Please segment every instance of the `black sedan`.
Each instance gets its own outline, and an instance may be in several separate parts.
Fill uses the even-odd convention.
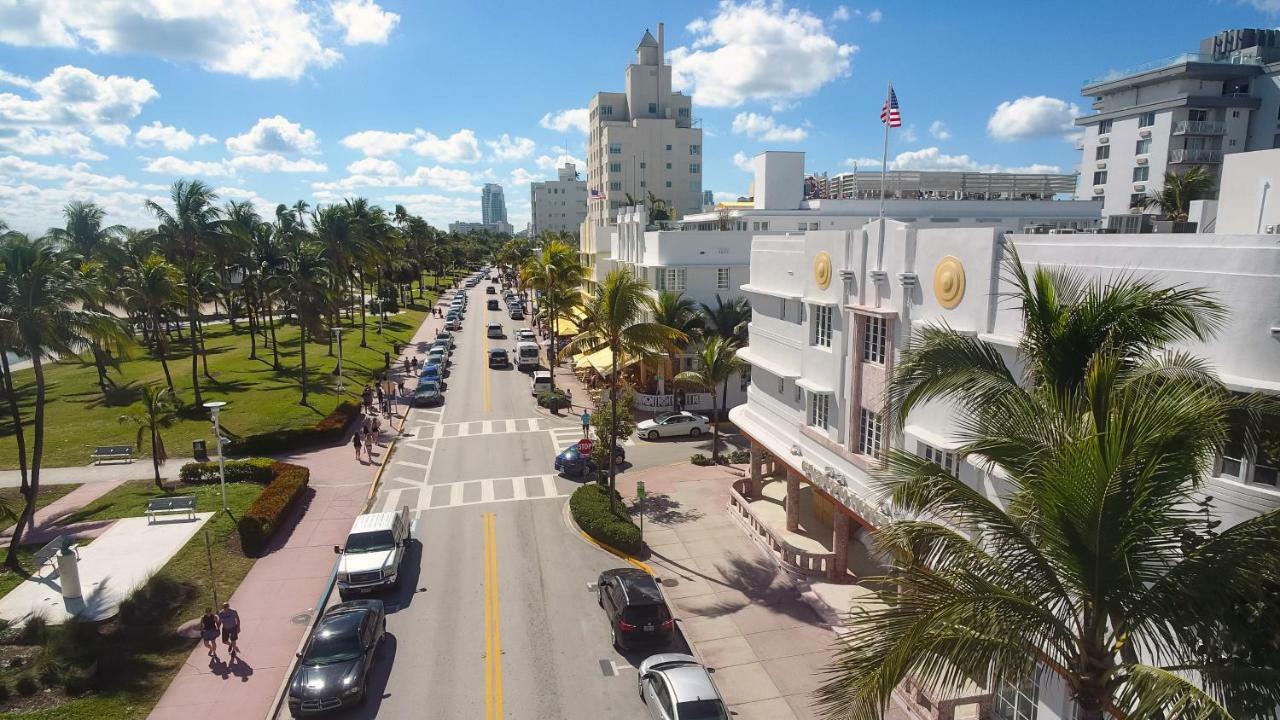
[[[297,669],[290,685],[288,701],[290,712],[294,717],[313,715],[364,702],[367,691],[367,677],[385,632],[385,613],[382,600],[371,599],[345,602],[328,609],[317,625],[300,657]]]
[[[562,473],[567,477],[582,477],[596,467],[590,456],[581,455],[576,444],[570,446],[555,457],[554,468]],[[625,450],[620,446],[615,446],[615,465],[620,465],[626,461]]]

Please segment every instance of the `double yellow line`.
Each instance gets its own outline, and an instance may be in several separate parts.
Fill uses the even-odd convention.
[[[485,590],[485,612],[486,670],[485,681],[486,703],[486,720],[500,720],[504,717],[503,702],[500,623],[498,593],[498,576],[495,515],[491,512],[483,513],[484,534],[485,568],[484,586]]]

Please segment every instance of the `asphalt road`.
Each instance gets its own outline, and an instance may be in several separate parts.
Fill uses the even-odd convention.
[[[417,545],[412,550],[398,595],[385,597],[388,604],[387,638],[373,673],[367,705],[344,713],[345,718],[388,717],[555,719],[648,718],[637,694],[634,668],[648,653],[625,657],[612,648],[608,627],[592,591],[599,572],[622,562],[583,540],[567,521],[567,500],[577,483],[553,474],[553,455],[581,437],[576,418],[550,418],[536,411],[529,375],[514,369],[488,369],[487,350],[494,345],[513,349],[515,323],[503,312],[485,310],[484,282],[472,290],[463,330],[458,333],[444,406],[411,411],[396,451],[385,471],[375,509],[391,509],[406,505],[415,513]],[[487,339],[484,326],[491,320],[505,325],[506,339]]]

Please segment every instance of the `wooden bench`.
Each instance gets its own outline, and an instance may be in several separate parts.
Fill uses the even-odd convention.
[[[149,524],[156,516],[172,514],[187,514],[189,519],[195,520],[196,497],[191,495],[158,498],[148,501],[145,514]]]
[[[110,446],[97,446],[91,454],[91,458],[96,466],[104,462],[117,461],[132,462],[134,458],[134,451],[132,446],[124,445],[114,445]]]
[[[33,555],[33,561],[36,566],[37,577],[41,573],[46,564],[53,565],[56,557],[69,548],[79,559],[78,547],[69,535],[58,535]]]

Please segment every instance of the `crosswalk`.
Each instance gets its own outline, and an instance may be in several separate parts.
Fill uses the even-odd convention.
[[[562,498],[571,494],[572,486],[562,493],[556,475],[552,474],[534,475],[470,480],[434,485],[420,485],[413,487],[406,481],[389,483],[398,487],[386,487],[375,505],[375,510],[387,510],[407,505],[415,512],[421,512],[479,504]]]
[[[512,419],[484,420],[441,424],[437,422],[413,423],[409,426],[412,430],[416,440],[420,442],[447,439],[519,433],[550,432],[559,447],[577,441],[583,437],[581,425],[566,424],[563,420],[545,417],[532,417]],[[634,436],[621,443],[628,446],[635,445]]]

